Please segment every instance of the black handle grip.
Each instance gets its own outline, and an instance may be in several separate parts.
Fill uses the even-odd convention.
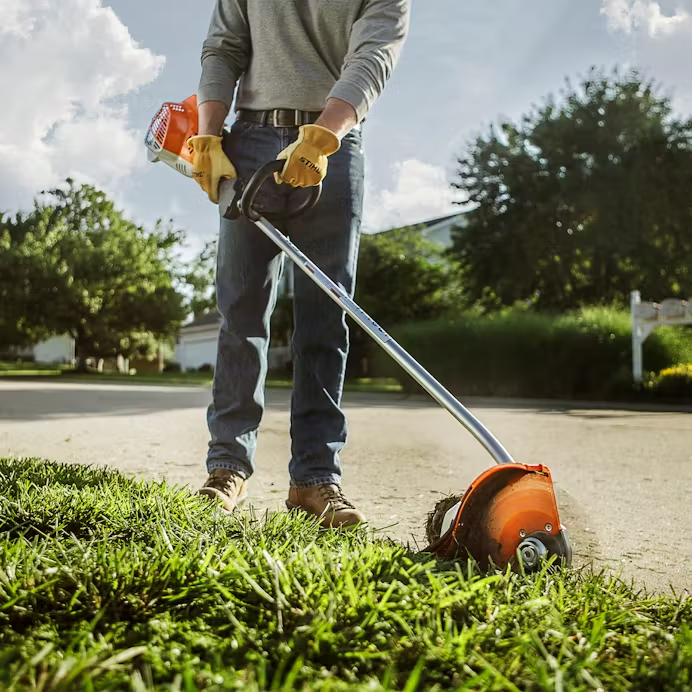
[[[255,197],[266,180],[282,170],[285,164],[284,160],[273,160],[261,167],[252,177],[245,188],[239,203],[240,209],[245,216],[252,221],[257,221],[262,215],[253,208]],[[281,215],[283,219],[295,218],[315,206],[321,197],[322,187],[321,183],[310,188],[310,194],[296,207]]]

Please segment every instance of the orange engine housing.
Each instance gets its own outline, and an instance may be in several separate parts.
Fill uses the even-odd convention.
[[[193,95],[181,103],[166,102],[154,117],[144,140],[149,152],[149,158],[151,162],[162,161],[188,177],[192,177],[192,157],[187,144],[188,139],[199,132],[199,123],[197,97]]]

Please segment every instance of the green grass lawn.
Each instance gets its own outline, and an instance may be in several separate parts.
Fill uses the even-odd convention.
[[[108,381],[173,384],[202,384],[211,383],[212,375],[208,373],[193,372],[181,373],[168,372],[159,374],[144,373],[132,375],[126,375],[115,373],[90,373],[86,374],[76,373],[70,366],[25,362],[7,362],[0,361],[0,377],[41,376],[59,376],[89,381]]]
[[[222,517],[201,498],[163,484],[135,482],[111,471],[51,464],[38,460],[0,460],[0,689],[9,690],[408,690],[692,690],[692,599],[648,596],[608,576],[583,572],[542,573],[528,577],[507,574],[479,575],[468,565],[438,563],[366,531],[320,532],[315,522],[281,512],[267,517]]]
[[[60,365],[19,361],[10,362],[4,361],[0,361],[0,377],[5,376],[42,376],[59,375],[68,368],[66,366]]]
[[[52,371],[59,370],[61,366],[50,364],[27,362],[29,361],[18,361],[14,362],[4,361],[0,361],[0,372],[23,372],[27,370],[38,371],[46,371],[44,370]]]

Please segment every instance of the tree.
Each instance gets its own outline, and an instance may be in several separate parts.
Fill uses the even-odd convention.
[[[626,304],[631,289],[641,289],[649,296],[685,296],[692,293],[692,187],[692,122],[674,119],[669,98],[658,95],[656,86],[632,72],[621,78],[616,69],[609,77],[593,68],[575,90],[568,84],[560,103],[552,97],[516,124],[505,120],[474,142],[465,156],[459,158],[458,176],[452,185],[463,192],[474,208],[467,214],[468,224],[455,232],[452,256],[460,263],[468,299],[489,309],[523,303],[539,309],[559,311],[591,304]]]
[[[41,264],[44,258],[43,249],[29,231],[28,225],[20,215],[15,220],[3,215],[0,219],[0,350],[15,347],[29,346],[50,336],[52,327],[45,322],[46,312],[37,313],[32,302],[32,292],[40,282]]]
[[[146,354],[158,339],[171,336],[184,318],[183,298],[179,290],[182,280],[174,252],[181,239],[180,234],[158,224],[152,233],[126,219],[105,194],[88,185],[77,187],[68,179],[66,189],[55,189],[42,194],[31,213],[19,216],[5,228],[0,266],[2,273],[2,314],[11,314],[17,320],[15,330],[24,343],[38,335],[68,333],[75,339],[80,363],[87,357]]]
[[[444,252],[441,246],[426,239],[419,228],[408,227],[377,234],[363,234],[361,238],[355,300],[365,310],[384,327],[410,322],[436,318],[455,306],[461,300],[454,263],[444,258]]]
[[[191,294],[188,304],[189,309],[195,318],[216,310],[215,276],[216,260],[216,241],[207,241],[199,256],[192,263],[185,277],[185,281],[191,287]]]
[[[424,238],[419,228],[408,227],[377,234],[364,234],[361,239],[355,297],[356,303],[386,330],[403,323],[434,319],[458,308],[463,302],[458,279],[458,270],[454,262],[445,257],[442,247]],[[349,361],[349,376],[354,377],[367,374],[363,371],[362,362],[372,350],[372,338],[354,323],[351,329],[351,353]]]

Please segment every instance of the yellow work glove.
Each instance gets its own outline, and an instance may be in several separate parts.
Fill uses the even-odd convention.
[[[287,183],[295,187],[310,187],[318,185],[326,177],[328,165],[328,157],[339,150],[341,144],[339,138],[329,129],[314,124],[301,126],[299,130],[299,135],[296,141],[279,154],[276,160],[287,160],[281,172],[274,175],[277,183]]]
[[[219,198],[219,185],[222,178],[237,179],[237,174],[235,168],[224,152],[222,146],[222,136],[203,135],[191,137],[188,141],[188,147],[193,155],[193,178],[207,194],[213,203],[218,204]]]

